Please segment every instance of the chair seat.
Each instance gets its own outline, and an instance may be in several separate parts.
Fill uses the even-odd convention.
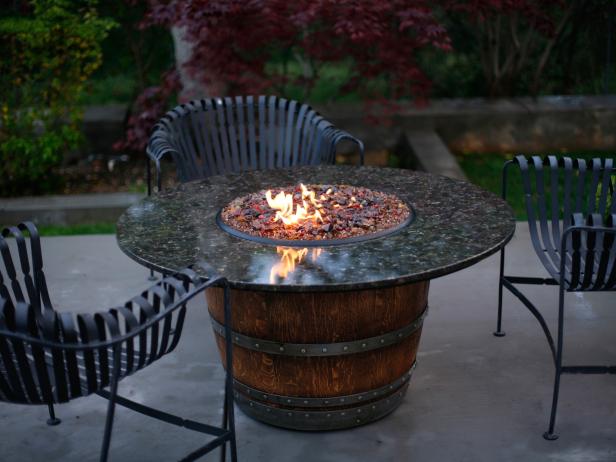
[[[53,398],[53,403],[62,403],[79,396],[87,396],[97,392],[109,386],[114,363],[113,348],[107,348],[107,373],[103,372],[105,368],[101,367],[101,363],[98,353],[94,353],[93,363],[94,368],[89,367],[83,351],[75,352],[75,358],[77,367],[76,371],[67,367],[65,361],[62,370],[65,378],[68,382],[64,400],[56,385],[51,385],[51,391]],[[27,354],[27,362],[36,391],[34,395],[23,390],[23,380],[19,380],[19,390],[15,390],[10,386],[11,380],[5,362],[0,360],[0,401],[7,401],[25,404],[39,404],[46,403],[41,383],[44,380],[37,371],[33,354]],[[149,364],[152,360],[152,355],[145,353],[142,358],[138,351],[133,352],[130,368],[126,348],[122,348],[121,354],[120,379],[132,374]],[[55,372],[52,353],[46,350],[45,357],[46,373],[50,379],[50,384],[63,382],[55,379]],[[15,353],[11,351],[11,362],[15,368],[20,367]]]

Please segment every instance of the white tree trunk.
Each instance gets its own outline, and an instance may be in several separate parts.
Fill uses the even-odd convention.
[[[210,78],[213,82],[205,83],[191,75],[184,65],[191,59],[193,45],[184,39],[184,33],[185,29],[182,27],[172,26],[171,33],[173,38],[175,55],[176,67],[179,73],[182,89],[180,95],[180,101],[186,101],[199,98],[224,96],[225,88],[224,83],[215,81],[215,79]],[[208,75],[205,70],[203,75]],[[203,63],[205,68],[207,63]]]

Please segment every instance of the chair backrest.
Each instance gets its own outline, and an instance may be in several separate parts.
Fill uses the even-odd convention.
[[[32,222],[25,222],[18,225],[4,228],[0,236],[0,251],[2,262],[0,269],[0,297],[12,301],[13,305],[20,303],[30,303],[39,314],[43,311],[52,308],[45,277],[43,270],[43,261],[39,233]],[[9,242],[13,239],[6,239],[13,236],[18,257],[14,259]]]
[[[533,245],[537,254],[546,268],[553,276],[559,273],[561,258],[561,238],[568,227],[572,225],[600,228],[611,228],[615,223],[612,217],[616,212],[616,166],[613,158],[602,159],[596,158],[588,162],[583,159],[549,156],[542,158],[536,155],[529,159],[521,155],[512,161],[520,167],[530,234]],[[611,252],[613,257],[613,239],[603,233],[593,234],[591,229],[577,234],[578,242],[584,244],[577,250],[588,251],[588,244],[609,245],[606,255],[596,253],[599,249],[590,249],[593,253],[584,253],[588,257],[594,257],[586,265],[571,267],[571,253],[565,258],[569,275],[568,280],[569,288],[573,290],[606,290],[609,286],[608,281],[590,284],[591,276],[596,279],[601,257],[607,264]],[[567,245],[569,251],[574,252],[573,236],[569,235]]]
[[[187,301],[221,279],[213,278],[205,282],[189,268],[175,275],[167,277],[121,306],[92,314],[76,314],[49,310],[39,317],[32,305],[21,302],[14,306],[10,299],[0,298],[0,400],[27,404],[60,403],[96,392],[109,385],[114,374],[119,379],[132,374],[172,351],[177,345],[183,329]]]
[[[147,147],[148,155],[157,162],[166,155],[171,155],[176,165],[178,179],[183,182],[219,174],[238,173],[249,170],[281,168],[299,165],[312,165],[335,162],[335,146],[341,139],[349,139],[359,144],[363,164],[363,144],[345,132],[338,130],[308,105],[274,96],[239,96],[234,98],[229,97],[195,100],[177,107],[167,113],[154,128]]]

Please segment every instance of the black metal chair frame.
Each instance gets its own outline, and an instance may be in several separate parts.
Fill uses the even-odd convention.
[[[348,140],[358,145],[360,156],[360,165],[364,164],[364,146],[362,142],[348,133],[335,127],[307,104],[274,96],[263,95],[200,99],[182,104],[167,112],[154,128],[146,149],[146,172],[149,196],[152,192],[151,161],[155,165],[157,190],[161,191],[162,179],[161,160],[169,154],[175,161],[178,179],[183,182],[219,174],[240,173],[244,171],[280,168],[302,165],[313,165],[336,162],[336,148],[339,142]]]
[[[501,249],[498,301],[497,328],[493,335],[500,337],[506,335],[502,328],[502,309],[503,287],[516,296],[538,321],[546,337],[555,366],[554,388],[548,429],[543,435],[546,440],[555,440],[559,436],[554,432],[561,374],[616,374],[616,366],[578,365],[563,365],[564,309],[564,292],[585,291],[616,291],[616,197],[613,176],[616,172],[612,159],[594,159],[587,178],[587,164],[583,159],[557,158],[553,156],[542,158],[535,156],[530,163],[521,155],[505,163],[502,176],[502,198],[507,199],[507,176],[509,167],[516,165],[521,169],[530,234],[533,246],[541,262],[551,276],[547,278],[505,275],[505,249]],[[559,287],[558,322],[556,342],[541,312],[515,285],[517,284],[548,285]],[[564,174],[563,198],[558,193],[559,171]],[[534,168],[535,173],[536,195],[533,190],[530,172]],[[549,190],[550,202],[546,193],[545,177],[549,174]],[[563,222],[558,220],[563,213]],[[573,193],[575,202],[570,199]],[[585,206],[587,214],[582,213]]]
[[[33,224],[28,222],[15,227],[5,228],[0,237],[0,250],[13,297],[0,274],[0,401],[27,404],[48,404],[50,416],[49,425],[56,425],[61,422],[55,415],[53,404],[68,402],[78,397],[96,394],[108,400],[108,405],[100,461],[107,461],[116,404],[156,419],[214,437],[211,441],[184,457],[183,461],[195,460],[220,446],[222,461],[225,457],[226,443],[230,444],[231,460],[237,461],[232,382],[232,367],[226,367],[223,424],[219,427],[185,419],[133,401],[117,394],[120,380],[151,364],[176,348],[182,332],[187,302],[209,287],[224,286],[224,311],[226,335],[226,364],[232,364],[231,311],[226,280],[218,275],[205,280],[190,267],[166,277],[123,305],[93,314],[73,314],[66,312],[57,312],[52,308],[44,276],[39,235]],[[19,282],[6,238],[10,235],[15,237],[28,300]],[[30,234],[31,273],[25,236],[23,232]]]
[[[175,163],[178,179],[182,182],[205,178],[209,176],[259,170],[326,163],[335,164],[337,144],[345,139],[357,144],[360,156],[360,165],[364,165],[364,144],[358,139],[344,131],[336,128],[308,105],[278,97],[262,95],[199,99],[182,104],[167,112],[153,128],[146,150],[146,176],[148,197],[153,193],[151,163],[155,165],[157,191],[161,192],[163,173],[160,160],[169,155]],[[150,270],[149,280],[156,280],[154,271]]]

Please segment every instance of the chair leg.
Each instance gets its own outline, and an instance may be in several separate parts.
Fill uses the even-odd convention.
[[[158,279],[155,275],[153,270],[150,269],[150,274],[148,278],[149,281],[156,281]]]
[[[99,462],[107,462],[108,456],[115,410],[116,399],[118,386],[118,378],[119,374],[121,357],[120,354],[120,349],[118,346],[114,352],[114,367],[110,390],[110,395],[108,401],[108,407],[103,440]]]
[[[236,436],[235,432],[234,411],[233,399],[232,395],[227,399],[225,399],[226,404],[228,401],[227,408],[227,423],[228,427],[231,431],[230,447],[231,459],[232,462],[237,462],[237,457]],[[231,389],[231,395],[233,392]]]
[[[555,362],[555,377],[553,395],[548,432],[547,430],[543,435],[544,439],[551,441],[558,439],[558,435],[554,433],[556,414],[558,402],[559,394],[560,380],[562,372],[562,358],[563,344],[564,322],[564,290],[563,283],[561,280],[559,295],[559,308],[558,331],[557,346]]]
[[[505,336],[505,332],[502,329],[502,312],[503,290],[504,262],[505,254],[504,247],[500,253],[500,266],[499,279],[498,300],[497,323],[497,327],[495,332],[492,334],[497,337],[501,337]]]
[[[224,304],[225,338],[226,362],[227,368],[225,380],[225,407],[226,423],[225,428],[229,429],[231,433],[230,444],[231,462],[237,462],[237,453],[235,431],[234,406],[233,373],[233,346],[231,337],[232,313],[230,303],[230,294],[228,284],[224,289]]]
[[[223,407],[223,411],[222,426],[224,429],[228,429],[228,409],[227,400],[225,396]],[[225,462],[226,458],[226,443],[222,445],[221,444],[220,458],[220,462]]]
[[[61,419],[57,418],[55,414],[55,412],[54,407],[52,403],[48,404],[49,418],[46,423],[51,426],[55,426],[61,423]]]

